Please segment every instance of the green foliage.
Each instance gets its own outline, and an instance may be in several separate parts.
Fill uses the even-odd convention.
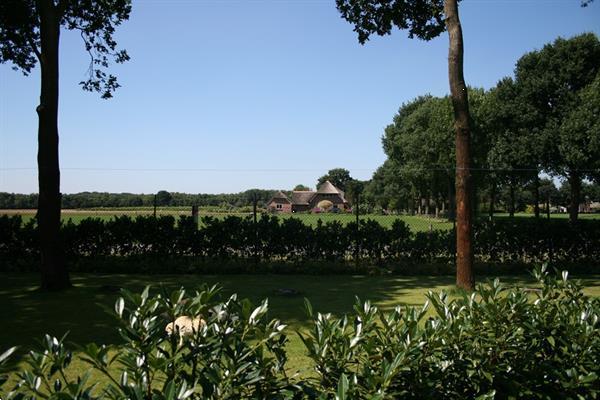
[[[443,10],[443,0],[423,1],[400,0],[383,2],[376,0],[336,0],[336,5],[343,18],[354,25],[354,29],[357,33],[359,42],[364,44],[372,34],[387,35],[395,28],[406,29],[410,38],[417,37],[424,40],[430,40],[440,35],[445,29]]]
[[[238,193],[226,194],[192,194],[173,192],[164,192],[170,195],[167,202],[162,202],[158,205],[168,204],[172,206],[185,207],[189,208],[193,205],[209,208],[215,207],[219,210],[227,210],[247,206],[252,206],[253,195],[258,194],[258,203],[261,208],[271,197],[275,190],[260,190],[254,189]],[[137,210],[143,207],[152,207],[154,203],[154,194],[149,194],[90,192],[82,192],[62,195],[62,209],[132,207]],[[0,209],[35,209],[38,205],[38,194],[20,194],[0,192]]]
[[[329,180],[332,184],[342,191],[346,190],[348,184],[354,180],[350,175],[349,171],[343,168],[335,168],[328,171],[327,174],[322,176],[318,179],[317,186],[318,187],[324,183]]]
[[[396,269],[404,264],[449,263],[453,261],[455,238],[453,230],[411,231],[404,221],[397,219],[389,226],[370,219],[343,223],[337,220],[323,221],[319,219],[313,227],[296,218],[281,218],[265,214],[255,224],[251,217],[228,216],[224,218],[202,217],[199,227],[191,217],[181,217],[177,222],[173,216],[139,216],[135,218],[122,216],[107,220],[87,218],[76,224],[70,221],[62,225],[61,236],[73,271],[138,272],[154,272],[159,273],[203,271],[202,263],[214,265],[206,272],[218,272],[218,265],[236,264],[235,271],[251,271],[246,261],[253,260],[252,265],[276,262],[282,272],[301,272],[307,270],[305,265],[315,262],[326,262],[351,271],[347,264],[357,260],[367,265],[381,265]],[[581,220],[575,226],[561,219],[499,218],[492,221],[480,221],[475,226],[475,256],[477,261],[516,264],[539,262],[583,263],[592,269],[600,259],[600,220]],[[23,225],[20,217],[0,216],[0,263],[2,270],[30,270],[39,256],[38,231],[33,219]],[[108,260],[109,270],[98,267],[104,259]],[[176,257],[180,262],[163,262]]]
[[[112,317],[120,338],[115,345],[89,344],[72,349],[61,339],[46,335],[38,348],[31,351],[11,370],[5,365],[14,348],[0,355],[0,376],[12,373],[10,382],[0,382],[0,396],[4,399],[170,399],[382,399],[507,399],[592,399],[600,397],[600,299],[583,296],[580,283],[568,280],[568,272],[552,277],[543,267],[534,273],[537,283],[531,288],[508,287],[496,280],[478,286],[474,293],[458,291],[451,298],[445,293],[429,293],[424,307],[399,306],[388,312],[356,299],[353,314],[339,316],[317,312],[306,299],[305,308],[310,321],[308,329],[299,333],[316,375],[288,376],[285,369],[288,361],[286,327],[277,320],[269,320],[266,299],[257,306],[234,295],[221,302],[218,287],[203,287],[191,294],[182,289],[169,292],[164,289],[134,293],[123,290],[112,308],[107,310]],[[76,357],[88,365],[88,369],[75,373],[69,367]],[[181,316],[199,319],[196,325],[173,324]]]
[[[6,399],[137,399],[141,400],[224,399],[270,399],[289,398],[294,389],[285,373],[287,357],[284,347],[287,341],[283,325],[277,320],[267,320],[268,303],[265,299],[257,308],[248,300],[239,300],[235,294],[222,303],[216,300],[218,287],[205,287],[190,295],[182,289],[169,293],[164,290],[151,295],[148,287],[140,295],[124,291],[112,311],[121,340],[116,346],[109,346],[92,343],[79,348],[82,360],[90,366],[90,370],[77,377],[69,377],[68,368],[73,358],[72,351],[65,346],[64,341],[47,335],[42,343],[42,349],[32,351],[24,358],[25,364],[17,373],[18,382],[7,395]],[[185,330],[174,322],[181,316],[200,319],[198,324]],[[90,376],[92,370],[105,376],[105,384],[91,383]],[[176,327],[169,332],[169,325]]]
[[[542,269],[535,273],[541,289],[509,289],[496,280],[489,284],[478,286],[476,294],[465,293],[459,300],[450,300],[445,293],[427,295],[430,302],[422,308],[400,307],[389,313],[382,312],[368,302],[356,302],[353,314],[340,317],[313,312],[309,302],[306,309],[314,324],[309,333],[301,335],[318,374],[313,384],[323,399],[360,399],[435,398],[454,399],[473,398],[482,399],[505,398],[597,398],[600,394],[599,366],[600,344],[600,299],[583,297],[579,284],[567,280],[566,271],[559,279],[552,278]],[[433,309],[434,317],[428,317],[428,309]]]
[[[168,191],[162,190],[160,192],[159,190],[155,196],[155,205],[158,206],[167,206],[171,205],[172,200],[172,196],[171,195]]]
[[[1,388],[8,379],[8,372],[10,372],[8,365],[11,355],[18,349],[15,347],[13,347],[9,349],[0,354],[0,386]]]
[[[521,99],[529,106],[528,115],[534,115],[536,132],[538,139],[537,148],[543,149],[543,167],[551,173],[568,178],[571,185],[572,207],[579,204],[579,188],[582,179],[597,179],[600,156],[600,131],[597,127],[598,113],[598,76],[600,72],[600,42],[594,33],[586,33],[568,39],[558,38],[553,43],[545,45],[541,50],[530,52],[521,57],[516,64],[515,83],[519,90]],[[575,212],[571,218],[577,217]]]
[[[131,0],[110,0],[99,3],[88,1],[49,1],[53,17],[63,28],[79,31],[85,48],[91,58],[88,78],[80,83],[84,90],[102,93],[102,98],[110,98],[119,85],[115,76],[106,74],[105,70],[111,61],[122,63],[130,60],[126,50],[119,50],[113,36],[117,26],[128,20],[131,10]],[[41,57],[41,21],[44,7],[43,3],[30,0],[8,0],[0,2],[0,63],[11,62],[15,69],[21,70],[25,75],[29,74]]]

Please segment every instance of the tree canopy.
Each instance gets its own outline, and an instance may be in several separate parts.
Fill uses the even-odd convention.
[[[322,176],[318,179],[317,186],[319,186],[325,182],[330,181],[334,185],[340,189],[345,191],[347,184],[353,180],[348,170],[343,168],[335,168],[330,170],[326,174]]]
[[[311,190],[310,187],[306,186],[302,184],[299,184],[295,186],[293,190],[296,191],[309,191]]]
[[[0,4],[0,63],[11,62],[14,68],[28,75],[40,60],[42,49],[42,34],[41,30],[42,18],[42,3],[49,3],[63,28],[78,31],[83,39],[83,46],[90,56],[87,78],[79,83],[84,90],[99,92],[103,98],[110,98],[115,90],[120,86],[116,76],[105,72],[111,62],[122,63],[130,60],[126,50],[117,48],[117,43],[113,36],[117,27],[129,18],[131,7],[131,0],[104,0],[100,2],[89,0],[72,1],[68,0],[52,1],[18,0],[3,0]]]
[[[544,151],[543,167],[552,174],[566,177],[570,182],[572,203],[570,207],[571,221],[576,221],[579,203],[579,194],[582,179],[593,179],[597,177],[600,166],[600,138],[597,126],[598,114],[598,75],[600,71],[600,42],[594,34],[587,33],[567,39],[560,38],[538,50],[527,53],[518,60],[515,71],[515,81],[525,102],[533,109]]]

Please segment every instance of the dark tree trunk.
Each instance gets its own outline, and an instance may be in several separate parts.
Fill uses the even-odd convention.
[[[547,219],[550,219],[550,197],[549,194],[546,200],[546,209]]]
[[[496,190],[496,185],[495,180],[493,180],[491,186],[492,184],[490,191],[489,208],[488,212],[489,216],[489,219],[492,220],[494,215],[495,200]]]
[[[513,181],[511,180],[509,184],[509,195],[510,199],[509,210],[509,215],[510,217],[514,217],[515,211],[515,190]]]
[[[581,177],[579,173],[574,171],[569,174],[569,181],[571,193],[571,197],[569,211],[569,219],[571,223],[576,223],[578,218],[580,198],[581,186]]]
[[[70,281],[65,262],[64,252],[60,236],[60,222],[61,204],[59,158],[58,117],[59,73],[59,53],[60,15],[52,0],[38,0],[37,5],[40,18],[41,54],[40,58],[41,74],[41,88],[40,103],[37,109],[39,119],[38,138],[38,178],[39,188],[38,217],[41,257],[41,290],[61,290],[70,286]]]
[[[540,185],[539,176],[537,172],[536,173],[534,179],[534,210],[535,218],[539,218],[540,216],[540,205],[539,207],[540,200],[539,189]]]
[[[457,0],[445,0],[444,9],[449,37],[449,54],[448,58],[449,78],[449,83],[454,112],[456,135],[456,203],[457,221],[456,225],[457,245],[457,259],[456,263],[457,273],[456,280],[457,286],[469,290],[474,290],[472,227],[472,214],[471,177],[470,165],[471,161],[470,146],[470,120],[467,89],[463,74],[463,43],[462,30],[459,17]]]

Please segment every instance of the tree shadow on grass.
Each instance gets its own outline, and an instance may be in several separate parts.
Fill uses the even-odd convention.
[[[235,292],[242,298],[249,298],[256,304],[264,298],[269,298],[269,317],[280,319],[294,330],[307,328],[307,320],[304,310],[304,297],[309,298],[315,311],[332,313],[338,315],[351,312],[356,296],[363,300],[368,300],[383,309],[391,309],[397,305],[421,306],[425,301],[425,295],[429,290],[436,291],[453,289],[454,276],[413,276],[287,275],[123,275],[77,274],[72,277],[73,288],[65,292],[47,293],[36,291],[38,276],[33,274],[23,275],[0,274],[0,338],[0,350],[16,345],[28,347],[41,339],[45,333],[60,337],[69,331],[68,340],[81,344],[92,342],[109,344],[120,342],[113,317],[105,312],[100,305],[112,308],[119,295],[117,290],[122,287],[134,292],[140,292],[145,286],[152,285],[156,292],[161,284],[169,291],[184,286],[191,294],[204,284],[222,286],[221,299],[225,299]],[[527,286],[534,282],[526,276],[500,278],[509,285]],[[584,279],[585,286],[600,286],[600,276],[589,276]],[[279,289],[292,289],[300,292],[292,296],[281,296]]]

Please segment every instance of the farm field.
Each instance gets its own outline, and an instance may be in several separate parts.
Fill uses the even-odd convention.
[[[368,214],[360,215],[360,219],[372,219],[389,228],[396,219],[403,220],[413,231],[446,230],[452,228],[452,223],[445,219],[440,219],[424,216],[394,215],[385,215]],[[127,208],[113,208],[115,209],[73,210],[67,209],[62,211],[62,218],[64,222],[70,220],[77,223],[83,219],[93,217],[108,220],[115,216],[126,215],[133,217],[140,215],[153,215],[152,208],[135,209]],[[277,214],[281,218],[298,218],[308,225],[316,226],[320,219],[323,223],[334,221],[338,221],[343,224],[355,221],[357,216],[348,213],[344,214],[324,213],[316,214],[298,213],[296,214]],[[157,215],[170,215],[176,218],[192,215],[190,209],[179,207],[175,208],[165,208],[157,209]],[[209,216],[217,218],[222,218],[226,216],[250,217],[253,213],[233,212],[204,212],[200,209],[199,218]],[[35,216],[35,210],[0,210],[0,215],[21,215],[25,223]]]
[[[105,305],[111,309],[118,296],[116,288],[121,287],[140,292],[146,285],[158,286],[162,284],[169,289],[176,289],[184,285],[189,291],[205,283],[210,285],[218,283],[223,287],[222,298],[234,293],[249,298],[256,304],[262,299],[269,298],[270,318],[277,318],[289,325],[288,334],[290,340],[288,346],[290,356],[289,370],[306,375],[310,374],[309,365],[302,343],[294,331],[308,328],[303,309],[303,297],[310,299],[316,312],[330,312],[339,315],[350,311],[356,295],[363,300],[369,299],[380,308],[388,310],[399,304],[419,306],[426,301],[425,295],[428,291],[453,290],[454,277],[340,276],[290,276],[256,275],[153,275],[117,275],[73,274],[72,279],[74,288],[65,292],[55,293],[43,293],[36,290],[39,277],[33,274],[4,274],[0,282],[0,326],[11,328],[0,330],[0,343],[3,349],[16,345],[22,346],[22,352],[42,338],[44,333],[60,336],[69,331],[69,340],[81,344],[93,341],[106,344],[117,343],[118,336],[110,316],[103,311],[100,305]],[[592,296],[600,296],[600,276],[586,276],[581,282],[586,286],[585,293]],[[522,286],[531,285],[532,281],[525,276],[499,278],[505,283]],[[297,296],[283,297],[277,294],[277,289],[284,288],[296,289],[301,293]],[[75,368],[84,368],[81,362],[75,362]]]
[[[403,220],[414,232],[433,230],[446,230],[452,228],[452,222],[445,219],[424,216],[367,214],[360,216],[360,219],[372,219],[389,228],[396,219]],[[70,220],[77,223],[83,219],[93,217],[108,220],[115,216],[126,215],[133,217],[140,215],[153,215],[153,208],[148,207],[144,208],[119,208],[97,209],[70,209],[62,210],[62,219],[66,221]],[[300,213],[296,214],[279,214],[279,218],[297,218],[312,226],[316,226],[319,220],[323,222],[339,221],[343,224],[355,221],[357,216],[350,214],[343,214],[323,213],[317,214]],[[157,208],[157,215],[170,215],[176,218],[191,215],[190,208],[186,207]],[[246,212],[225,212],[205,211],[201,209],[198,217],[209,216],[220,218],[231,215],[242,217],[248,217],[253,214]],[[35,216],[35,210],[7,210],[0,210],[0,215],[21,215],[25,223]],[[600,219],[600,213],[594,214],[579,214],[579,219]],[[568,219],[568,214],[551,214],[551,219]],[[533,218],[534,214],[522,213],[517,213],[514,218]],[[496,213],[495,218],[509,218],[508,213]],[[483,219],[488,217],[482,214]]]

